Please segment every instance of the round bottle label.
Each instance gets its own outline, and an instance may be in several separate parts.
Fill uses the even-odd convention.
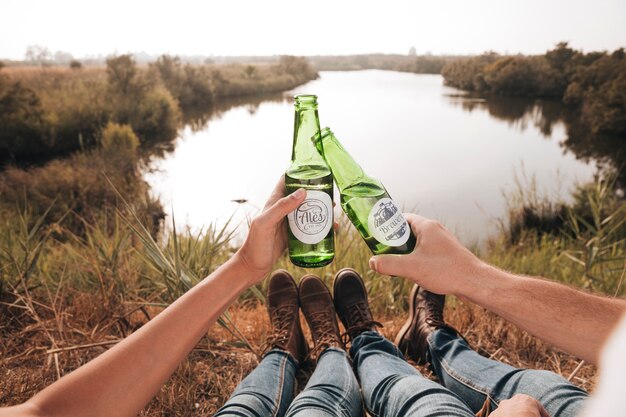
[[[371,210],[368,219],[368,225],[370,233],[376,240],[388,246],[395,247],[400,246],[407,242],[410,236],[411,230],[405,218],[402,213],[391,199],[386,197],[377,201]]]
[[[318,243],[324,239],[330,230],[333,224],[333,210],[331,197],[325,192],[313,190],[307,190],[307,196],[304,202],[295,210],[288,214],[288,221],[290,229],[294,236],[300,241],[306,244],[314,244]]]

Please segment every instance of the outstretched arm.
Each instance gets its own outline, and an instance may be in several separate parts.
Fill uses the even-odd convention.
[[[499,315],[553,345],[593,363],[597,363],[603,345],[622,314],[626,311],[626,301],[596,296],[543,278],[522,276],[506,272],[484,263],[463,246],[453,235],[437,222],[412,214],[406,214],[407,219],[419,240],[416,249],[410,255],[383,255],[372,257],[370,267],[380,273],[404,277],[433,292],[441,294],[452,294],[475,303]]]
[[[253,220],[248,236],[242,247],[231,259],[176,301],[143,327],[100,356],[46,388],[23,405],[0,410],[0,417],[11,416],[135,416],[151,399],[225,309],[245,289],[258,282],[266,275],[285,248],[284,216],[298,206],[307,194],[302,189],[287,197],[283,197],[284,182],[281,178],[263,213]]]

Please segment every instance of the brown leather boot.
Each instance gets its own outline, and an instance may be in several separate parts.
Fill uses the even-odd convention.
[[[334,282],[334,292],[333,290],[335,308],[351,340],[352,340],[364,331],[375,330],[376,326],[383,327],[380,323],[374,321],[369,306],[366,288],[361,277],[354,269],[348,268],[344,268],[336,274]]]
[[[276,270],[272,274],[269,281],[267,295],[268,309],[271,323],[273,328],[273,332],[268,338],[266,342],[267,347],[266,350],[276,348],[284,350],[288,352],[297,360],[301,363],[306,357],[308,352],[308,348],[301,328],[299,314],[299,298],[298,287],[292,276],[286,270]]]
[[[436,329],[445,328],[450,329],[459,334],[457,330],[444,322],[443,313],[445,301],[445,295],[440,295],[432,293],[416,285],[412,289],[409,301],[409,317],[407,321],[400,330],[394,341],[404,355],[421,365],[427,364],[427,359],[426,354],[428,346],[427,339]]]
[[[335,347],[346,350],[341,338],[331,295],[327,287],[317,276],[311,275],[306,275],[300,282],[299,288],[300,304],[303,313],[311,331],[315,346],[312,351],[311,355],[319,355],[321,352],[330,347]]]

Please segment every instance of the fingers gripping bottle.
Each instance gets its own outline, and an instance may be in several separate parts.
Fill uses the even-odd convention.
[[[416,238],[401,211],[391,198],[382,184],[377,180],[367,175],[343,147],[329,128],[324,128],[319,135],[312,137],[319,153],[323,155],[325,160],[330,168],[340,193],[341,205],[344,211],[374,254],[406,254],[412,252],[416,244]]]
[[[295,111],[294,134],[291,163],[285,174],[286,194],[290,194],[300,188],[304,188],[307,192],[307,196],[304,202],[295,210],[287,216],[288,228],[288,250],[290,259],[295,265],[306,268],[319,267],[329,264],[334,257],[333,203],[333,177],[328,166],[310,138],[315,135],[319,135],[320,130],[317,106],[317,97],[313,95],[297,95],[295,99]]]

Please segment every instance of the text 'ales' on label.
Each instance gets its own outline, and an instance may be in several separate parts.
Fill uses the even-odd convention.
[[[288,215],[288,221],[290,229],[294,236],[300,241],[306,244],[316,244],[322,241],[327,235],[333,225],[333,211],[331,198],[327,193],[320,191],[308,190],[306,199],[299,207]]]
[[[390,198],[383,198],[378,200],[371,210],[368,219],[368,225],[370,233],[376,240],[388,246],[395,247],[405,244],[408,240],[411,233],[410,228],[405,218],[400,210]]]

